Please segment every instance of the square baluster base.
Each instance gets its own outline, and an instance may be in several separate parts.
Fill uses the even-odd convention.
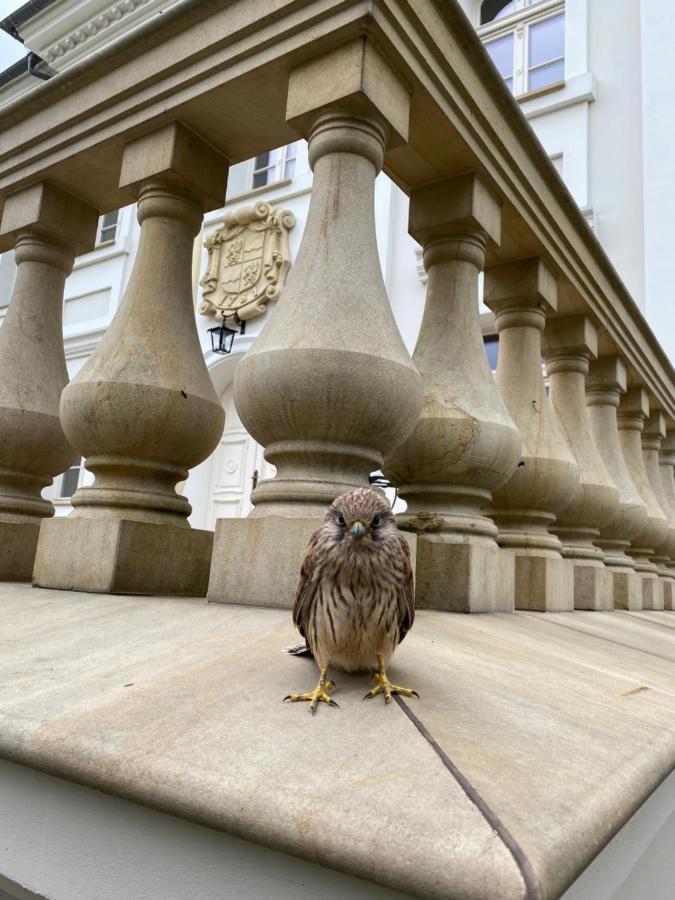
[[[32,574],[40,526],[40,522],[32,523],[8,522],[0,521],[0,581],[30,581]]]
[[[41,527],[33,575],[33,585],[40,587],[101,593],[204,596],[207,590],[213,540],[213,532],[172,525],[163,525],[120,519],[101,519],[75,518],[71,517],[43,520]]]
[[[253,518],[222,518],[217,520],[211,569],[207,596],[209,601],[254,606],[292,609],[301,569],[311,536],[324,519],[316,517],[294,517],[268,516]],[[406,535],[414,561],[415,536]]]
[[[627,610],[642,610],[643,596],[642,580],[639,574],[635,572],[627,572],[613,571],[610,567],[609,571],[611,579],[613,600],[613,608]]]
[[[463,542],[453,535],[435,534],[417,535],[416,568],[416,607],[466,613],[479,612],[514,612],[514,560],[512,555],[503,553],[496,543],[488,540]]]
[[[574,567],[572,561],[558,557],[519,553],[513,550],[515,557],[515,605],[516,609],[546,612],[565,612],[574,610]]]
[[[663,609],[672,611],[675,610],[675,579],[670,577],[661,578],[662,583],[663,599],[664,602]]]
[[[613,609],[613,587],[612,578],[603,563],[581,562],[573,562],[574,578],[574,608],[578,610],[605,611]]]
[[[655,575],[641,573],[642,587],[642,609],[647,610],[664,610],[664,591],[662,579]]]

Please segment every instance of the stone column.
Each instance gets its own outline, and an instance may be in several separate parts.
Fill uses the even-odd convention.
[[[571,561],[574,568],[574,605],[576,609],[600,610],[613,608],[612,581],[606,569],[602,552],[595,544],[601,530],[619,510],[619,491],[612,481],[595,444],[586,404],[586,380],[591,359],[597,358],[597,329],[587,316],[578,315],[551,319],[547,322],[544,337],[544,352],[549,383],[549,399],[557,415],[580,469],[580,486],[570,503],[558,513],[552,530],[562,541],[562,556]]]
[[[662,585],[658,578],[658,569],[652,559],[667,537],[668,524],[655,496],[645,467],[641,443],[641,435],[649,413],[649,401],[646,393],[640,386],[629,390],[622,399],[618,414],[619,439],[629,473],[647,510],[647,524],[631,543],[631,554],[636,561],[636,570],[642,578],[642,609],[663,609],[664,602]]]
[[[60,414],[66,436],[83,456],[96,479],[92,486],[80,488],[73,498],[72,515],[42,523],[33,581],[39,586],[118,593],[205,594],[207,584],[213,533],[191,529],[186,519],[192,509],[186,498],[177,493],[174,486],[215,448],[222,433],[224,413],[205,366],[195,322],[191,278],[193,240],[200,227],[204,210],[222,206],[227,178],[227,160],[183,125],[174,122],[126,145],[119,185],[136,193],[141,234],[133,270],[120,308],[100,345],[63,394]]]
[[[65,279],[72,269],[74,255],[91,249],[94,245],[98,216],[97,211],[48,182],[42,182],[12,194],[6,200],[0,224],[0,251],[15,247],[16,279],[10,304],[0,331],[0,580],[27,581],[31,579],[41,519],[54,515],[54,505],[41,497],[41,490],[78,457],[66,439],[59,418],[59,399],[68,379],[63,347],[62,314]]]
[[[416,597],[417,606],[466,612],[512,611],[513,594],[503,588],[513,583],[513,571],[500,572],[500,558],[513,559],[501,553],[496,541],[497,527],[483,513],[494,491],[512,475],[520,458],[521,438],[497,390],[484,349],[478,312],[478,277],[484,266],[487,240],[500,241],[500,205],[475,173],[467,173],[412,192],[410,208],[410,234],[424,246],[424,264],[428,275],[427,296],[423,320],[413,359],[424,380],[424,408],[412,435],[385,458],[385,472],[407,504],[406,512],[398,516],[399,527],[417,534]]]
[[[671,527],[675,527],[675,482],[674,478],[675,468],[675,431],[668,431],[659,453],[659,465],[664,497],[667,503],[667,512],[670,521]],[[664,593],[664,609],[675,610],[675,597],[672,592]],[[675,576],[675,560],[671,558],[669,565],[670,572]]]
[[[617,356],[607,356],[591,362],[586,386],[588,411],[594,439],[602,459],[619,493],[619,507],[615,514],[600,531],[600,536],[596,542],[603,551],[605,564],[611,576],[613,607],[619,609],[642,609],[642,581],[636,570],[636,562],[627,552],[633,539],[645,528],[647,521],[647,510],[628,471],[619,440],[617,413],[621,397],[627,386],[627,371],[622,361]]]
[[[500,342],[496,381],[508,409],[522,436],[521,461],[509,481],[494,493],[491,514],[499,528],[498,542],[515,557],[515,608],[545,611],[561,611],[574,609],[573,566],[561,557],[561,540],[549,530],[558,512],[568,504],[579,489],[579,468],[563,434],[556,415],[547,398],[541,364],[541,340],[547,314],[557,309],[556,278],[537,257],[500,264],[487,270],[485,280],[485,302],[495,313]]]
[[[385,290],[376,245],[374,213],[374,180],[382,166],[385,147],[403,143],[408,133],[409,91],[366,37],[291,71],[286,117],[309,141],[309,158],[314,174],[311,202],[302,242],[281,299],[252,348],[237,366],[234,385],[236,407],[246,429],[265,449],[265,457],[278,468],[275,478],[259,482],[251,497],[255,507],[249,520],[219,520],[209,590],[211,600],[290,607],[309,537],[323,517],[328,504],[340,493],[367,484],[369,473],[382,467],[384,454],[403,440],[414,427],[422,403],[422,382],[398,331]],[[245,562],[241,567],[232,566],[232,559]]]
[[[644,461],[650,485],[668,525],[666,541],[657,550],[657,554],[651,559],[657,566],[663,594],[664,608],[672,609],[675,592],[675,581],[673,567],[675,563],[675,525],[671,520],[670,503],[663,486],[659,462],[659,454],[666,435],[666,419],[660,411],[654,410],[647,420],[642,436],[642,448]]]

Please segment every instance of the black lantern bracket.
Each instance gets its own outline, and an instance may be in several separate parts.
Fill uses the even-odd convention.
[[[214,353],[223,354],[228,354],[231,352],[235,336],[245,334],[245,321],[240,320],[238,314],[228,315],[222,312],[222,323],[214,328],[208,329],[211,339],[212,349]],[[229,327],[226,323],[228,319],[233,321],[233,324],[239,329]]]

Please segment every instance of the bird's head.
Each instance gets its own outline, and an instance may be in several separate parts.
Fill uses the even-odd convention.
[[[371,546],[385,541],[397,533],[397,528],[391,508],[385,497],[372,489],[360,488],[339,496],[331,505],[326,516],[326,522],[336,539],[349,541],[353,546]]]

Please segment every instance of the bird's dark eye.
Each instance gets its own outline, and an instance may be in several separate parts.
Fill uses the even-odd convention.
[[[344,516],[341,514],[339,514],[337,519],[338,523],[340,526],[344,526],[346,524]]]
[[[381,524],[381,520],[379,515],[377,515],[372,519],[372,523],[371,523],[373,527],[377,527]]]

